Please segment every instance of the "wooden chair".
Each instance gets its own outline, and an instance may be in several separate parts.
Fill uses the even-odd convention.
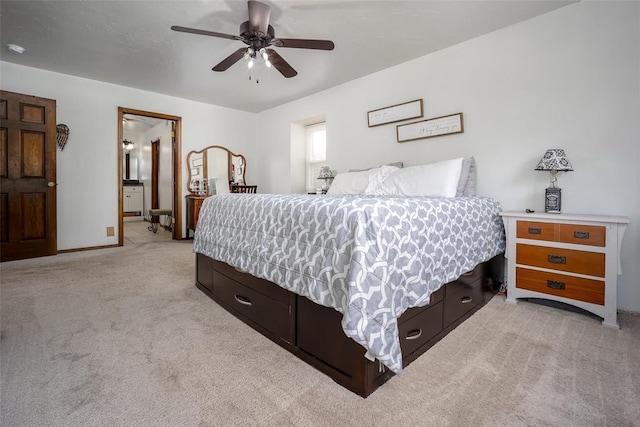
[[[233,193],[250,193],[255,194],[257,191],[257,185],[231,185],[229,190]]]

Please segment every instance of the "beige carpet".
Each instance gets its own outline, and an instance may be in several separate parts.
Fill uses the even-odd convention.
[[[194,287],[194,259],[190,242],[153,242],[103,250],[63,254],[56,257],[1,263],[1,426],[101,426],[308,425],[549,426],[640,426],[640,317],[620,315],[621,331],[604,328],[592,317],[528,303],[510,306],[497,297],[404,371],[366,399],[355,396],[228,314]]]

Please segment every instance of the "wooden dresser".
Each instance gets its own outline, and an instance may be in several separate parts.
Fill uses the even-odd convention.
[[[186,238],[189,238],[190,234],[189,232],[191,231],[195,232],[198,220],[200,209],[204,200],[211,196],[203,195],[186,195],[186,210],[187,214],[186,221]]]
[[[620,273],[620,247],[629,219],[625,217],[591,215],[533,213],[515,212],[502,212],[507,237],[507,302],[516,303],[518,298],[539,298],[566,303],[590,312],[602,318],[604,326],[619,328],[617,320],[617,277]]]

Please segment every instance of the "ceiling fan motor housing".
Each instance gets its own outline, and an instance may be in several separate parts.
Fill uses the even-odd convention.
[[[268,29],[266,35],[258,31],[251,31],[250,26],[250,21],[244,21],[240,26],[240,36],[243,42],[258,51],[261,48],[270,46],[272,44],[271,42],[275,35],[274,28],[270,25],[268,25]]]

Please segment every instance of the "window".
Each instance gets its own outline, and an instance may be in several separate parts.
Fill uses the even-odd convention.
[[[319,181],[317,180],[320,170],[320,168],[326,164],[326,123],[320,123],[306,127],[307,133],[307,154],[306,169],[307,181],[306,183],[307,191],[311,191],[320,187]]]

